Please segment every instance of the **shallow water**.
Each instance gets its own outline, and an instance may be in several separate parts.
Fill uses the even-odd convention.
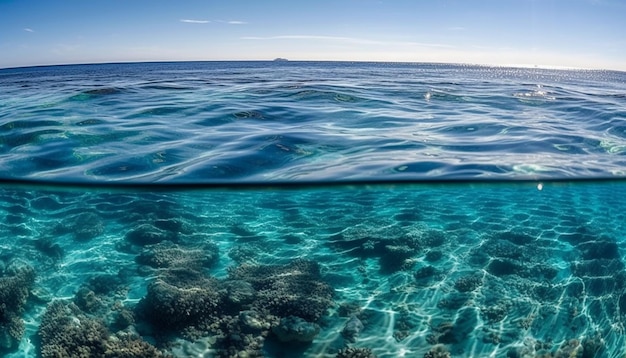
[[[123,336],[127,331],[177,356],[219,356],[246,351],[269,357],[333,357],[343,347],[370,348],[377,357],[421,357],[435,347],[443,347],[454,357],[487,357],[536,356],[550,352],[554,357],[576,352],[585,357],[622,357],[625,345],[623,333],[626,307],[624,260],[626,221],[626,181],[537,182],[496,182],[298,186],[287,188],[260,186],[183,190],[179,187],[51,187],[7,184],[0,192],[0,230],[3,278],[14,277],[31,266],[36,273],[30,296],[20,315],[27,328],[15,357],[35,356],[42,317],[53,301],[75,302],[80,309],[65,313],[80,327],[101,318],[110,335]],[[280,320],[295,313],[320,327],[311,344],[278,341],[275,327]],[[221,291],[215,312],[195,311],[195,299],[209,297]],[[251,329],[241,312],[258,312],[264,328]],[[246,295],[230,287],[244,281],[255,288]],[[241,335],[248,344],[220,337],[224,332]],[[170,296],[149,285],[167,281]],[[186,309],[196,313],[198,320],[178,318]],[[65,325],[53,329],[73,337]],[[120,323],[120,311],[134,318]],[[265,336],[260,346],[249,343]],[[202,325],[222,321],[224,326]]]
[[[0,70],[0,354],[11,358],[73,356],[120,357],[132,350],[134,356],[217,357],[562,357],[623,357],[626,302],[625,238],[626,78],[622,72],[502,68],[456,65],[305,62],[191,62],[55,66]]]
[[[3,177],[67,180],[200,182],[247,181],[460,178],[525,178],[622,176],[626,165],[626,77],[623,72],[505,68],[454,65],[317,62],[186,62],[56,66],[0,70],[0,171]]]

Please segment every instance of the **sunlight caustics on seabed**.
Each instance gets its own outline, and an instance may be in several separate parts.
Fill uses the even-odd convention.
[[[0,192],[0,238],[1,256],[0,297],[11,304],[3,305],[2,349],[9,357],[44,356],[81,349],[95,356],[106,351],[113,355],[130,347],[149,355],[172,353],[176,356],[225,356],[242,353],[265,356],[333,357],[367,350],[379,357],[421,357],[429,352],[456,357],[619,357],[624,353],[625,277],[623,254],[626,228],[626,181],[528,182],[387,184],[217,188],[120,187],[5,185]]]

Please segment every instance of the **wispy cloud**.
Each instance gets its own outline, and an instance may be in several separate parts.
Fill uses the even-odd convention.
[[[204,20],[186,19],[181,19],[180,22],[187,23],[201,24],[210,23],[210,21],[208,20]]]
[[[29,28],[24,28],[24,31],[33,33],[34,32],[35,32],[33,29]]]
[[[348,43],[352,44],[371,45],[379,45],[383,46],[392,45],[430,47],[450,48],[450,45],[433,43],[425,43],[409,41],[390,41],[374,40],[359,38],[336,36],[314,35],[279,35],[275,36],[268,36],[264,37],[256,36],[249,36],[241,37],[242,40],[309,40],[328,41]]]
[[[226,20],[207,20],[187,19],[180,19],[180,22],[187,23],[201,24],[212,23],[220,23],[234,25],[241,25],[246,24],[249,22],[237,20],[224,21]]]

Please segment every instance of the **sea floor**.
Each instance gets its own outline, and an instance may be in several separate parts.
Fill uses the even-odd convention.
[[[0,191],[0,295],[5,302],[0,323],[0,346],[6,357],[54,356],[55,352],[114,352],[126,343],[144,354],[171,354],[178,357],[248,356],[283,357],[354,357],[370,354],[380,357],[624,357],[624,323],[626,312],[626,273],[623,257],[626,244],[626,182],[594,181],[588,182],[540,182],[419,184],[225,188],[164,191],[156,187],[115,189],[7,186]],[[80,336],[91,328],[98,338]]]

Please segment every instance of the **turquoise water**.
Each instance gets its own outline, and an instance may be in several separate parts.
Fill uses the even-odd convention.
[[[623,260],[626,247],[626,156],[626,78],[623,72],[503,68],[456,65],[302,62],[137,63],[0,69],[0,355],[8,357],[475,357],[625,357],[626,273]]]
[[[626,302],[624,261],[626,222],[626,183],[621,181],[554,182],[379,184],[349,186],[253,187],[182,190],[178,187],[121,188],[5,186],[1,193],[2,280],[25,280],[31,296],[27,299],[11,291],[1,293],[24,300],[16,311],[26,327],[14,357],[33,356],[38,351],[53,352],[68,341],[89,347],[94,357],[100,348],[71,327],[91,327],[101,320],[101,340],[108,342],[130,335],[180,357],[227,356],[244,351],[251,356],[284,357],[333,357],[343,347],[368,348],[378,357],[420,357],[435,349],[443,349],[455,357],[622,357],[625,350],[624,325]],[[55,316],[57,300],[65,301],[61,316]],[[21,273],[34,269],[35,277],[28,282]],[[285,320],[291,316],[301,317],[309,323]],[[276,333],[283,318],[286,332]]]

